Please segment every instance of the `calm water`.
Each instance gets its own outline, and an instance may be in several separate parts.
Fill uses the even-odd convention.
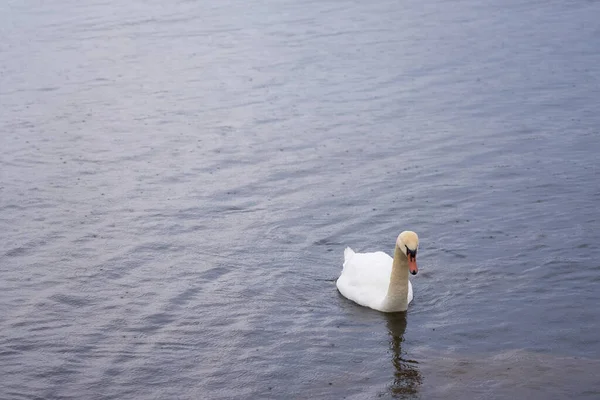
[[[469,1],[234,0],[158,2],[7,1],[0,10],[0,399],[282,399],[461,398],[596,399],[600,396],[600,161],[600,3],[591,1]],[[393,250],[395,236],[406,228],[420,234],[419,273],[413,280],[415,299],[407,314],[387,315],[356,306],[339,295],[335,287],[346,244],[358,251]]]

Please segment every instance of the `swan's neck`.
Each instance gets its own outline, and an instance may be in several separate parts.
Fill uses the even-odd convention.
[[[408,292],[409,276],[408,262],[407,258],[400,248],[396,245],[393,259],[392,270],[386,298],[386,308],[396,311],[405,311],[408,307]]]

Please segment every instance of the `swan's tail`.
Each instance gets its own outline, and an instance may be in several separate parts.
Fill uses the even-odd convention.
[[[350,247],[346,247],[344,251],[344,263],[348,261],[353,257],[355,253]]]

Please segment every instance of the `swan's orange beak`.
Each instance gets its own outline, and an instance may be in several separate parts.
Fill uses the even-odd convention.
[[[416,261],[416,250],[415,252],[411,252],[409,251],[407,255],[408,261],[409,270],[412,275],[416,275],[418,273],[418,269]]]

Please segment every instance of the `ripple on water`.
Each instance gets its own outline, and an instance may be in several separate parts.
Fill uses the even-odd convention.
[[[598,78],[597,2],[504,2],[369,2],[284,0],[252,3],[233,0],[199,8],[197,2],[161,2],[83,3],[67,7],[51,1],[33,7],[5,2],[0,4],[0,24],[4,29],[0,108],[0,200],[0,399],[252,398],[597,398],[598,391],[600,263],[597,168]],[[416,295],[407,315],[384,315],[352,304],[335,290],[346,245],[360,251],[393,251],[394,239],[402,229],[415,229],[420,235],[419,274],[412,279]]]

